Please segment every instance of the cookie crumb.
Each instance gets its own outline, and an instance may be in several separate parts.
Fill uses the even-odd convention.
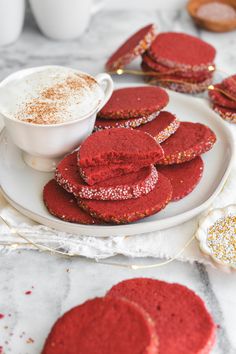
[[[25,291],[25,295],[31,295],[32,293],[32,291],[28,290],[30,291]]]

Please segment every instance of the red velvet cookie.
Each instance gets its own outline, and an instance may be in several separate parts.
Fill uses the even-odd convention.
[[[106,64],[106,71],[113,71],[122,68],[128,64],[136,58],[147,50],[156,36],[156,30],[155,25],[149,24],[135,33],[118,48],[112,55],[108,60]]]
[[[156,322],[156,329],[159,339],[159,354],[209,354],[215,342],[215,337],[216,327],[211,316],[208,312],[202,299],[191,290],[184,286],[178,284],[174,284],[147,278],[139,278],[126,280],[112,287],[108,294],[109,297],[121,297],[137,303],[145,309]]]
[[[187,83],[192,84],[201,84],[208,80],[210,82],[211,82],[213,77],[212,73],[209,73],[207,77],[201,77],[200,75],[195,77],[184,77],[180,75],[176,74],[166,75],[161,77],[160,80],[173,81],[174,83],[187,84]]]
[[[160,73],[160,74],[164,75],[173,74],[177,75],[182,78],[199,79],[202,81],[205,79],[209,78],[209,75],[212,75],[212,69],[211,71],[207,70],[197,71],[190,70],[186,71],[181,70],[177,68],[170,68],[153,60],[146,52],[142,57],[143,63],[147,65],[150,69]]]
[[[165,88],[167,88],[174,91],[185,93],[192,94],[203,92],[207,90],[208,86],[212,84],[213,75],[214,74],[210,73],[209,78],[205,79],[197,78],[198,77],[190,78],[184,78],[174,74],[172,75],[159,76],[153,75],[149,75],[144,77],[145,81],[149,83],[149,84],[161,86]],[[143,71],[146,72],[150,72],[152,69],[147,66],[143,61],[141,65]]]
[[[155,187],[151,192],[136,199],[131,199],[123,201],[107,201],[81,200],[78,201],[81,207],[92,215],[98,217],[99,219],[117,224],[121,224],[133,222],[143,218],[154,214],[158,212],[162,209],[168,204],[171,199],[172,195],[172,189],[170,181],[165,177],[163,175],[159,174],[158,182]]]
[[[76,223],[85,224],[99,224],[102,223],[95,218],[91,216],[79,207],[76,198],[71,194],[66,191],[61,187],[57,184],[55,180],[50,180],[45,186],[43,192],[43,197],[44,203],[51,214],[65,221]]]
[[[140,170],[140,166],[136,163],[132,164],[117,164],[104,166],[86,167],[82,167],[84,168],[79,167],[80,174],[83,179],[87,184],[92,185],[99,183],[108,179],[109,179],[122,176],[122,175],[131,173],[136,172]],[[144,167],[149,166],[149,164],[142,166]]]
[[[163,112],[160,112],[157,118],[150,122],[137,128],[137,130],[139,130],[147,133],[154,137],[155,139],[159,144],[163,142],[176,132],[180,124],[180,123],[176,117],[172,114],[171,113],[166,111],[161,111]]]
[[[118,89],[114,91],[110,99],[107,103],[98,114],[98,117],[105,119],[124,119],[145,117],[158,112],[164,108],[168,103],[169,99],[168,95],[165,90],[155,87],[142,86],[140,87],[131,87]]]
[[[178,68],[182,70],[192,70],[197,71],[208,70],[209,65],[212,65],[214,62],[216,52],[214,47],[202,40],[198,38],[184,33],[170,32],[158,34],[149,49],[149,53],[152,58],[159,63],[164,65],[170,68]]]
[[[207,90],[209,85],[213,84],[212,83],[212,78],[207,79],[201,82],[196,83],[184,81],[180,82],[181,81],[177,82],[176,80],[177,79],[173,77],[172,79],[168,79],[168,81],[162,80],[158,82],[162,87],[167,88],[174,91],[184,93],[191,94],[195,94],[203,92]],[[175,80],[175,82],[171,82],[171,80]]]
[[[217,104],[213,104],[213,110],[220,115],[223,119],[233,123],[236,123],[236,109],[232,109],[223,107]]]
[[[86,167],[121,164],[137,163],[141,167],[158,162],[163,156],[163,152],[161,146],[149,135],[140,131],[131,129],[118,128],[116,129],[109,129],[96,132],[88,137],[82,144],[78,152],[78,163],[81,168]]]
[[[213,131],[208,127],[200,123],[185,122],[181,122],[180,126],[174,135],[173,135],[163,143],[161,145],[164,151],[164,158],[157,163],[166,165],[173,164],[177,164],[189,161],[211,149],[216,141],[216,137]]]
[[[229,93],[236,97],[236,75],[233,75],[229,77],[225,79],[224,79],[222,83],[224,87],[228,92]]]
[[[236,111],[236,98],[235,96],[235,101],[232,100],[225,95],[216,89],[224,90],[224,86],[221,84],[215,84],[214,87],[214,89],[210,89],[208,92],[210,100],[215,104],[220,106],[232,109]]]
[[[157,117],[159,113],[160,112],[156,112],[146,117],[123,119],[116,119],[118,120],[112,119],[108,120],[110,119],[97,118],[95,122],[95,131],[106,129],[117,128],[135,128],[139,126],[147,123],[151,121]]]
[[[176,201],[183,198],[193,191],[199,182],[202,176],[203,172],[204,164],[202,159],[198,156],[192,160],[181,164],[176,164],[164,166],[158,166],[158,171],[162,173],[166,177],[170,180],[173,190],[172,201]]]
[[[136,172],[128,174],[101,182],[98,184],[91,186],[87,185],[81,177],[77,165],[77,152],[74,152],[63,159],[57,167],[55,178],[59,185],[60,185],[70,193],[72,193],[77,197],[86,199],[105,200],[123,200],[135,198],[138,198],[143,195],[147,194],[154,189],[158,179],[158,174],[156,168],[152,165],[143,168]]]
[[[57,320],[52,329],[45,343],[42,354],[139,354],[158,354],[158,341],[154,323],[150,317],[140,306],[125,299],[117,298],[107,297],[105,298],[98,298],[87,301],[83,304],[73,308]]]

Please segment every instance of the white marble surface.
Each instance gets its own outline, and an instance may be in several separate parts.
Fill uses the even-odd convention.
[[[3,346],[5,354],[39,354],[46,336],[51,326],[58,316],[68,309],[90,297],[103,295],[111,285],[123,279],[138,276],[148,276],[169,281],[174,281],[189,286],[204,298],[210,311],[219,325],[217,345],[214,350],[214,354],[231,354],[236,353],[236,273],[226,274],[216,269],[203,267],[203,265],[174,262],[164,267],[151,270],[135,271],[108,266],[81,259],[64,259],[45,254],[34,252],[14,252],[0,255],[0,312],[6,316],[0,320],[0,346]],[[27,18],[25,30],[18,42],[9,47],[1,48],[0,65],[0,79],[19,68],[45,64],[61,64],[76,67],[94,74],[102,70],[105,59],[118,44],[136,29],[149,22],[155,22],[161,30],[183,31],[200,36],[214,45],[218,49],[217,63],[219,67],[230,73],[236,72],[236,32],[225,34],[215,34],[197,30],[183,9],[171,7],[171,9],[157,10],[159,9],[105,10],[94,18],[87,33],[81,39],[71,42],[62,43],[49,41],[39,33],[31,17]],[[26,295],[25,291],[32,291],[31,295]]]

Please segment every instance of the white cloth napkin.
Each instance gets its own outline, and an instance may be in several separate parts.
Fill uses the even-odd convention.
[[[56,249],[99,260],[119,254],[132,257],[143,257],[170,258],[175,257],[180,260],[192,262],[197,261],[207,264],[212,262],[200,252],[198,245],[198,241],[194,239],[188,247],[180,255],[176,256],[179,252],[195,233],[198,223],[198,218],[195,218],[185,223],[173,228],[161,231],[127,237],[127,236],[100,238],[84,236],[79,236],[57,231],[36,223],[22,215],[9,205],[0,194],[0,215],[13,227],[20,230],[21,234],[37,244],[42,244],[50,248]],[[18,248],[27,249],[36,249],[32,245],[22,238],[11,232],[7,226],[0,220],[0,252],[9,252]],[[223,189],[212,205],[212,208],[223,207],[236,202],[236,160],[235,162],[232,171]]]

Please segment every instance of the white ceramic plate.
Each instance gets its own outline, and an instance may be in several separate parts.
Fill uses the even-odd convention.
[[[138,222],[126,225],[104,226],[94,226],[75,224],[62,221],[50,215],[42,202],[42,190],[44,185],[52,176],[52,174],[39,172],[32,169],[26,166],[22,159],[21,153],[17,147],[13,145],[5,130],[2,134],[0,145],[0,181],[2,193],[10,203],[18,210],[27,216],[38,222],[50,227],[63,231],[73,233],[80,235],[89,235],[101,237],[124,235],[132,235],[165,229],[182,223],[192,218],[202,212],[209,207],[213,200],[221,190],[230,172],[234,151],[234,145],[233,138],[227,124],[210,109],[207,102],[201,99],[188,96],[169,91],[170,98],[170,102],[167,109],[176,114],[179,119],[183,121],[200,122],[205,124],[212,128],[217,136],[217,142],[212,150],[203,156],[205,167],[203,177],[196,189],[188,196],[180,201],[171,203],[161,212]]]

